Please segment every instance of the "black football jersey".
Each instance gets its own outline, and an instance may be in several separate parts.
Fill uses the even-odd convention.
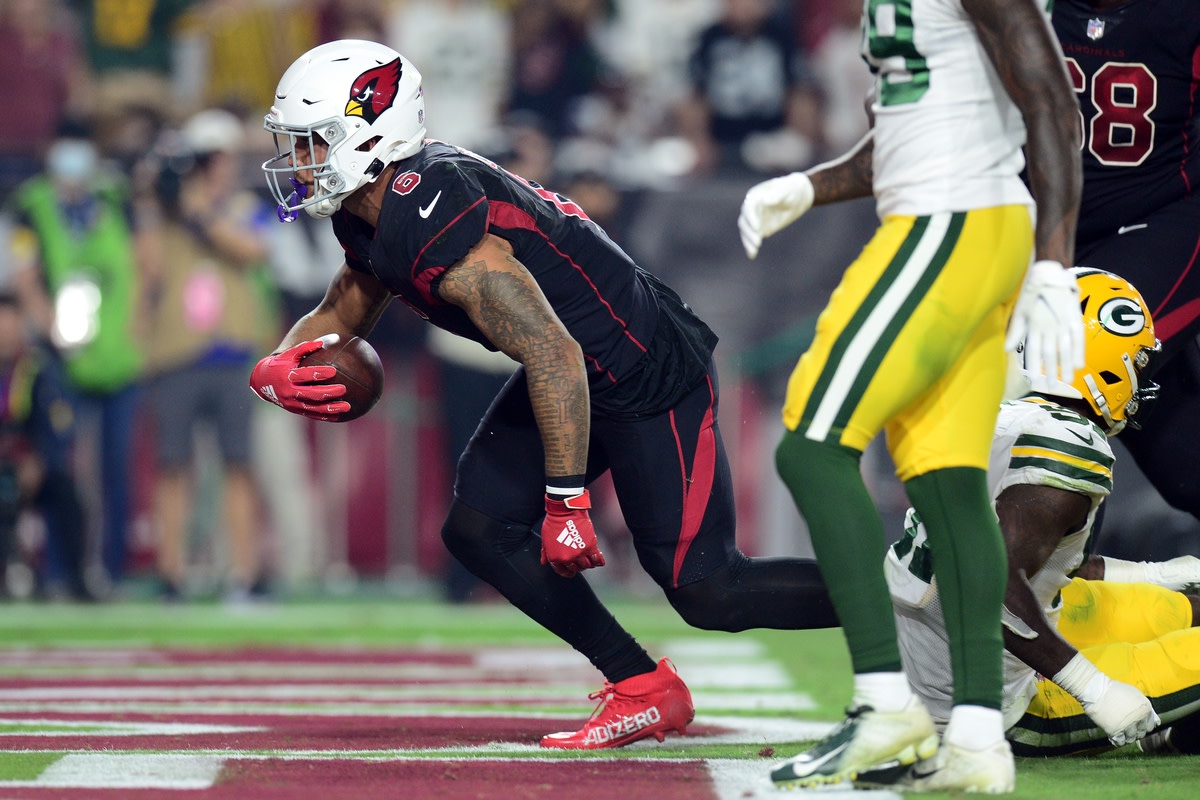
[[[417,154],[400,162],[381,206],[378,229],[343,210],[333,216],[334,229],[345,250],[348,267],[373,274],[398,298],[431,323],[495,349],[462,308],[439,299],[437,287],[446,270],[463,259],[488,232],[510,241],[516,258],[528,269],[571,336],[580,344],[587,365],[594,408],[616,414],[646,414],[668,409],[706,374],[717,337],[674,292],[641,268],[569,199],[522,178],[471,152],[432,140]]]
[[[1082,245],[1117,232],[1119,228],[1200,189],[1200,6],[1193,0],[1131,0],[1099,13],[1085,0],[1055,0],[1052,19],[1080,105],[1083,140],[1084,186],[1077,240]]]

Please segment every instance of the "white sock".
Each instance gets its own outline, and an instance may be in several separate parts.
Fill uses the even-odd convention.
[[[1003,718],[1000,710],[974,705],[955,705],[952,710],[949,722],[943,735],[944,741],[966,749],[977,751],[985,750],[998,744],[1004,740]]]
[[[890,712],[902,710],[913,696],[905,674],[899,671],[855,674],[852,706],[869,705],[877,711]]]

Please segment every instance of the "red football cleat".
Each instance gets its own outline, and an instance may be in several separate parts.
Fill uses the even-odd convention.
[[[600,701],[589,720],[579,731],[555,733],[542,737],[541,747],[565,749],[598,749],[619,747],[652,736],[661,742],[669,731],[683,735],[694,716],[694,708],[690,692],[669,660],[665,658],[660,660],[654,672],[638,675],[616,683],[606,683],[603,689],[588,696]]]

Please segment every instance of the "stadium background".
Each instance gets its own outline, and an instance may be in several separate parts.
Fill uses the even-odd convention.
[[[427,80],[431,133],[533,169],[552,190],[576,185],[596,199],[593,213],[638,261],[673,285],[721,336],[724,434],[738,482],[739,542],[751,554],[809,552],[803,525],[776,478],[771,461],[784,382],[841,270],[870,234],[875,222],[870,201],[817,209],[768,243],[756,262],[747,261],[737,241],[735,219],[744,190],[765,176],[836,155],[862,131],[858,94],[867,76],[855,53],[858,0],[520,0],[463,2],[300,0],[148,0],[133,4],[96,0],[1,0],[5,30],[31,14],[59,35],[76,39],[90,95],[80,103],[100,133],[119,125],[126,110],[143,108],[142,85],[170,87],[162,121],[166,134],[193,110],[217,106],[237,110],[245,121],[244,188],[263,192],[259,163],[270,153],[270,139],[258,126],[279,73],[308,44],[338,36],[373,35],[412,56]],[[305,423],[301,441],[312,461],[311,482],[294,490],[310,493],[317,519],[301,533],[263,512],[261,543],[281,594],[344,593],[370,582],[409,595],[436,594],[448,568],[438,532],[451,485],[438,358],[418,320],[396,303],[371,339],[385,359],[388,386],[382,403],[365,418],[342,426]],[[687,62],[700,32],[717,19],[752,18],[754,31],[772,31],[793,46],[786,97],[805,113],[775,129],[719,145],[715,163],[696,164],[696,133],[683,122],[691,90]],[[1107,518],[1102,547],[1120,557],[1163,558],[1196,550],[1200,532],[1193,520],[1166,507],[1129,461],[1118,454],[1117,487]],[[199,495],[191,531],[196,586],[211,586],[224,558],[217,516],[222,496],[210,441],[200,436]],[[152,513],[154,431],[142,416],[135,434],[130,566],[135,579],[152,576],[155,534]],[[601,493],[598,528],[611,565],[594,578],[636,593],[653,590],[635,565],[616,507]],[[872,447],[865,464],[874,491],[897,536],[905,502],[882,447]],[[47,143],[0,135],[6,194],[22,174],[38,168],[36,157]],[[77,458],[94,550],[101,497],[92,471],[94,441],[83,432]],[[567,76],[581,47],[594,59],[587,80],[548,82],[568,89],[536,95],[521,80],[540,68]],[[333,265],[313,262],[294,293],[310,301]],[[37,551],[37,516],[25,515],[22,540]],[[27,72],[1,82],[0,99],[36,77]],[[283,577],[279,563],[300,550],[306,565]],[[257,431],[261,452],[273,449],[269,421]],[[713,104],[740,88],[708,84]],[[165,71],[146,54],[167,52]],[[257,420],[275,409],[252,408]],[[86,49],[107,39],[109,50]]]

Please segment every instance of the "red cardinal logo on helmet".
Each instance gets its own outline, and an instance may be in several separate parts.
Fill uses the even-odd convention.
[[[396,98],[402,70],[400,59],[398,58],[391,62],[364,72],[355,79],[350,91],[350,97],[345,110],[345,116],[360,116],[372,125],[380,115],[392,106]]]

